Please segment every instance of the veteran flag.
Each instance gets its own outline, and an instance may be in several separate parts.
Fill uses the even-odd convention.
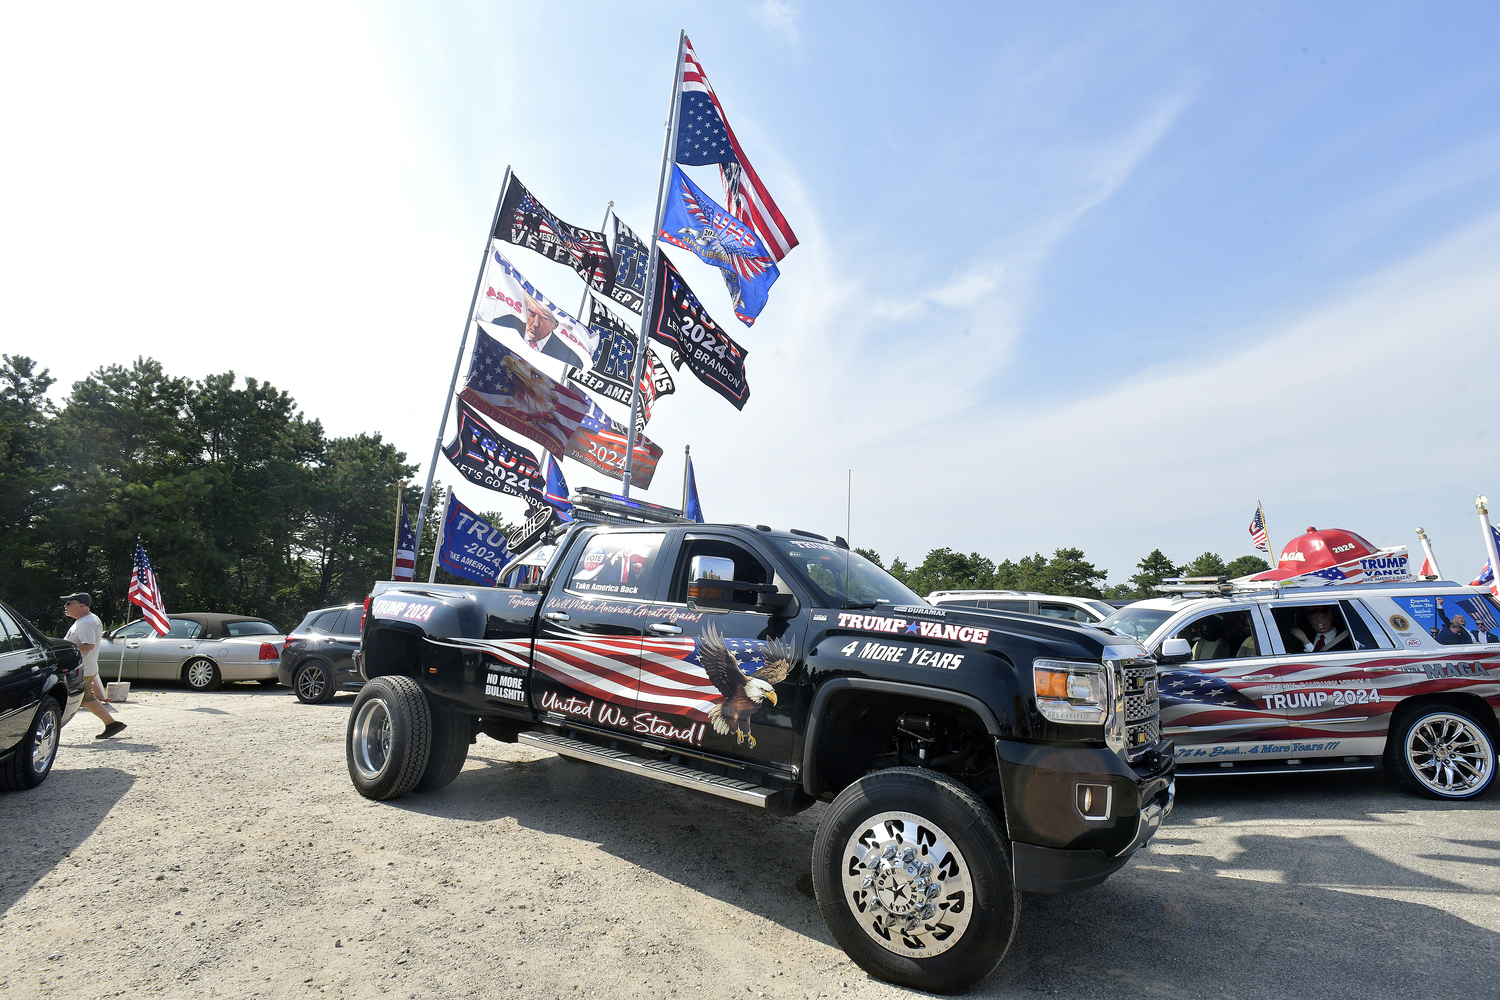
[[[764,307],[770,287],[780,275],[775,262],[751,226],[737,218],[713,201],[674,165],[659,237],[677,246],[691,251],[707,264],[720,268],[732,299],[735,316],[748,326],[752,325]]]
[[[698,379],[742,410],[749,394],[744,364],[747,352],[717,325],[665,255],[660,253],[653,309],[654,325],[651,336],[680,354],[684,362]]]
[[[614,284],[615,266],[604,234],[565,223],[539,203],[512,172],[509,177],[492,238],[525,247],[572,268],[592,287],[608,295]]]
[[[635,313],[641,313],[644,303],[645,282],[649,261],[649,250],[629,227],[616,216],[612,215],[614,283],[608,294],[610,298]]]
[[[493,244],[487,261],[483,294],[476,302],[475,318],[483,323],[515,330],[532,349],[571,365],[585,366],[598,351],[598,336],[588,325],[574,318],[533,287]]]
[[[480,329],[477,333],[465,386],[458,396],[479,412],[507,427],[536,441],[559,458],[590,404],[583,393],[555,381]]]
[[[546,470],[532,451],[505,438],[489,427],[477,412],[460,399],[458,432],[453,442],[444,447],[444,455],[466,479],[480,486],[536,504],[546,503],[547,483]]]
[[[566,457],[573,458],[610,477],[623,480],[627,433],[624,425],[610,418],[597,403],[592,403],[568,445]],[[658,463],[663,453],[662,448],[641,435],[635,445],[632,472],[632,485],[645,489],[649,487]]]

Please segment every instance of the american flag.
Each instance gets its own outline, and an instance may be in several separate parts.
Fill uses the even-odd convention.
[[[1269,552],[1269,545],[1265,525],[1262,506],[1258,503],[1255,515],[1248,529],[1256,549]]]
[[[410,581],[414,579],[416,552],[417,545],[415,535],[410,525],[403,497],[400,503],[400,514],[398,534],[392,579],[398,581]]]
[[[477,410],[499,423],[538,442],[555,456],[561,458],[568,442],[591,404],[583,393],[555,381],[481,330],[477,333],[465,386],[458,396]]]
[[[741,149],[690,41],[684,38],[685,55],[680,82],[681,101],[675,162],[690,165],[719,164],[729,210],[759,231],[772,255],[779,261],[797,244],[798,240]]]
[[[143,617],[159,635],[165,635],[170,629],[160,590],[145,551],[138,538],[131,578],[128,590],[128,600],[141,608]]]
[[[1477,627],[1487,632],[1496,632],[1500,627],[1488,601],[1483,596],[1466,599],[1462,599],[1455,602],[1462,608],[1466,610]]]
[[[1223,679],[1209,672],[1196,670],[1166,671],[1160,676],[1159,689],[1162,727],[1228,725],[1238,722],[1254,723],[1260,718],[1261,708],[1256,702]],[[1268,684],[1265,689],[1269,693],[1273,687]],[[1268,720],[1267,724],[1275,724],[1276,720]]]
[[[1494,584],[1495,575],[1491,564],[1487,561],[1479,575],[1471,582],[1469,586],[1489,586],[1493,593],[1495,589]],[[1491,530],[1494,535],[1498,547],[1500,547],[1500,530],[1492,526]]]
[[[709,678],[698,657],[696,639],[580,637],[576,638],[540,638],[535,641],[535,655],[531,665],[562,685],[591,697],[618,703],[635,703],[637,711],[649,711],[707,722],[709,709],[723,701],[723,696]],[[766,641],[724,638],[725,645],[735,657],[742,672],[750,674],[764,666]],[[499,640],[484,643],[484,648],[502,661],[521,668],[527,666],[528,640]],[[619,667],[633,661],[638,651],[641,671],[639,678]]]

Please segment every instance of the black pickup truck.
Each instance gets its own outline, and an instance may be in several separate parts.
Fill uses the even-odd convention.
[[[381,583],[367,600],[359,665],[367,681],[351,710],[346,739],[349,774],[362,795],[380,800],[443,787],[456,778],[478,733],[786,814],[828,801],[811,853],[818,904],[833,936],[857,963],[878,978],[929,991],[956,992],[984,977],[1005,956],[1017,924],[1021,890],[1064,893],[1097,885],[1147,842],[1173,805],[1173,751],[1158,731],[1157,664],[1132,640],[1089,627],[1022,615],[932,607],[840,539],[761,526],[698,525],[661,508],[591,493],[552,537],[556,547],[540,583],[523,590],[406,583]]]

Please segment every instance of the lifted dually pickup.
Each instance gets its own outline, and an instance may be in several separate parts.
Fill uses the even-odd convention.
[[[878,978],[928,991],[960,991],[989,973],[1005,955],[1016,929],[1021,891],[1072,892],[1101,882],[1147,842],[1174,803],[1173,752],[1158,730],[1157,663],[1130,639],[1080,625],[1012,614],[932,607],[845,543],[805,532],[689,522],[667,509],[579,489],[573,522],[553,530],[555,549],[540,583],[524,590],[382,582],[367,600],[360,663],[367,682],[351,710],[346,740],[349,774],[361,794],[379,800],[440,788],[456,778],[479,732],[787,815],[829,800],[812,848],[813,880],[820,909],[835,939],[858,964]]]

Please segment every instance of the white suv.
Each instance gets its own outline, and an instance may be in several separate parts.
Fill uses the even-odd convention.
[[[1500,729],[1500,606],[1482,589],[1440,581],[1306,588],[1154,598],[1121,608],[1101,625],[1141,642],[1159,662],[1160,718],[1164,736],[1176,741],[1177,776],[1282,773],[1292,770],[1364,770],[1383,762],[1388,774],[1418,793],[1445,799],[1468,799],[1482,794],[1494,780]]]
[[[935,606],[951,605],[1028,614],[1094,625],[1115,612],[1116,608],[1101,600],[1006,590],[940,590],[927,595],[927,601]]]

